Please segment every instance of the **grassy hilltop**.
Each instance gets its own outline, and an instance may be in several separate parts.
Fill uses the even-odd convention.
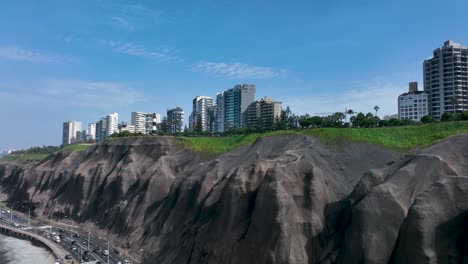
[[[215,156],[232,150],[238,147],[253,144],[258,137],[275,136],[289,134],[295,134],[316,136],[325,142],[334,142],[338,140],[347,140],[379,144],[390,149],[399,151],[403,151],[420,146],[427,146],[450,136],[463,133],[468,133],[468,121],[459,121],[457,122],[441,122],[422,125],[392,127],[376,128],[321,128],[294,130],[288,130],[242,135],[237,135],[221,137],[180,137],[182,144],[186,147],[196,152],[202,153],[209,156]],[[27,153],[19,155],[11,155],[1,158],[2,161],[35,161],[44,159],[50,154],[34,153]],[[77,151],[79,152],[87,150],[91,145],[87,144],[73,144],[62,147],[59,151]]]
[[[450,136],[468,132],[468,122],[442,122],[423,125],[381,128],[322,128],[298,130],[278,131],[258,134],[238,135],[223,137],[183,137],[182,140],[185,145],[193,151],[200,152],[210,155],[218,155],[229,151],[241,146],[251,144],[259,137],[268,136],[274,136],[288,134],[294,134],[311,135],[316,136],[324,141],[347,140],[379,144],[391,149],[399,151],[404,151],[419,146],[427,146]]]

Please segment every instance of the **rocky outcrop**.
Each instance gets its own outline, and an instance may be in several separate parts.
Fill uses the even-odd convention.
[[[416,263],[467,263],[467,195],[468,155],[468,135],[452,137],[430,147],[401,154],[367,143],[345,142],[323,143],[314,138],[296,135],[259,138],[253,145],[240,148],[210,160],[183,148],[176,138],[168,137],[129,139],[107,142],[82,153],[58,153],[31,168],[8,164],[0,165],[0,179],[3,192],[16,201],[27,201],[36,206],[35,213],[45,215],[68,216],[94,224],[102,230],[120,234],[122,244],[129,246],[135,251],[144,252],[145,263]]]

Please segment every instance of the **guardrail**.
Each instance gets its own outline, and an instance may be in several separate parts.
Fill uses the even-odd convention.
[[[65,258],[68,253],[47,239],[36,234],[12,227],[0,223],[0,232],[1,232],[7,235],[16,237],[22,239],[27,239],[33,242],[43,246],[53,253],[56,259],[59,259],[60,263],[67,264],[72,264],[79,263],[75,259],[69,260]]]

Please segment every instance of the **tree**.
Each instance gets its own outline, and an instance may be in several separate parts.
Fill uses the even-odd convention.
[[[441,121],[453,121],[454,119],[454,114],[450,112],[444,112],[441,117]]]
[[[422,117],[420,121],[421,121],[421,122],[426,124],[427,123],[432,123],[434,121],[432,117],[428,115],[426,115]]]
[[[319,116],[315,116],[311,117],[311,124],[316,127],[321,127],[323,124],[323,119]]]
[[[453,112],[455,115],[456,111],[456,107],[459,103],[458,99],[454,96],[450,99],[450,103],[452,104],[453,108]]]
[[[347,110],[345,114],[346,114],[350,116],[351,116],[355,113],[354,112],[352,109],[348,109],[350,110]]]
[[[375,116],[377,117],[378,116],[378,112],[380,108],[379,107],[377,104],[375,107],[374,105],[374,109],[376,113]]]

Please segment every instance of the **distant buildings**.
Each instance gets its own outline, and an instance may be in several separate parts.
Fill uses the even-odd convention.
[[[136,133],[149,134],[151,134],[153,130],[153,123],[156,122],[157,124],[161,123],[161,115],[159,114],[154,113],[138,112],[132,112],[131,115],[131,125],[135,126],[135,129]]]
[[[399,119],[409,119],[414,121],[419,122],[423,116],[428,115],[428,94],[423,91],[418,91],[418,82],[409,83],[409,92],[402,94],[398,97],[398,113]]]
[[[263,97],[260,101],[256,101],[250,104],[246,111],[246,123],[247,127],[253,128],[268,129],[272,129],[275,123],[275,121],[281,117],[282,103],[274,101],[269,97]]]
[[[268,97],[263,98],[259,101],[255,101],[256,86],[251,84],[239,84],[217,95],[215,105],[215,101],[212,97],[206,96],[198,96],[193,99],[192,104],[192,111],[189,117],[189,131],[198,132],[223,132],[230,129],[251,127],[267,129],[272,129],[276,119],[281,118],[281,102],[277,102]],[[167,116],[162,119],[160,114],[144,112],[131,112],[131,123],[123,122],[119,123],[119,117],[118,113],[113,113],[101,118],[95,123],[90,123],[87,130],[81,130],[81,124],[75,121],[71,121],[64,123],[64,140],[67,144],[79,142],[93,142],[91,141],[103,142],[113,134],[121,132],[139,133],[147,135],[155,135],[161,132],[169,134],[175,134],[184,132],[187,128],[184,122],[184,111],[180,106],[172,109],[167,109]]]
[[[165,132],[170,134],[181,133],[184,131],[184,112],[182,108],[180,107],[175,107],[177,108],[169,109],[167,111],[167,117],[164,121],[164,124]]]
[[[63,133],[62,144],[66,145],[68,144],[72,144],[78,142],[79,142],[81,135],[81,122],[77,121],[67,121],[63,123]]]
[[[256,86],[248,84],[243,84],[241,85],[236,85],[235,87],[223,92],[222,94],[218,94],[217,99],[217,108],[218,106],[215,125],[217,132],[222,132],[229,129],[246,127],[246,111],[249,105],[255,101]]]
[[[424,61],[423,67],[424,75],[424,91],[428,94],[429,104],[429,114],[435,118],[440,118],[444,112],[459,112],[468,110],[468,48],[449,40],[444,43],[444,46],[433,51],[433,57]]]
[[[193,110],[189,118],[189,127],[190,131],[195,131],[199,132],[204,131],[214,131],[214,111],[213,98],[206,96],[198,96],[193,99]]]
[[[96,128],[95,132],[96,136],[96,140],[99,142],[103,142],[106,139],[111,135],[115,133],[119,133],[118,120],[118,113],[112,113],[102,118],[97,122],[96,123]]]
[[[118,128],[120,133],[125,132],[136,133],[136,127],[133,125],[129,124],[126,122],[121,122],[120,124],[119,122]]]

